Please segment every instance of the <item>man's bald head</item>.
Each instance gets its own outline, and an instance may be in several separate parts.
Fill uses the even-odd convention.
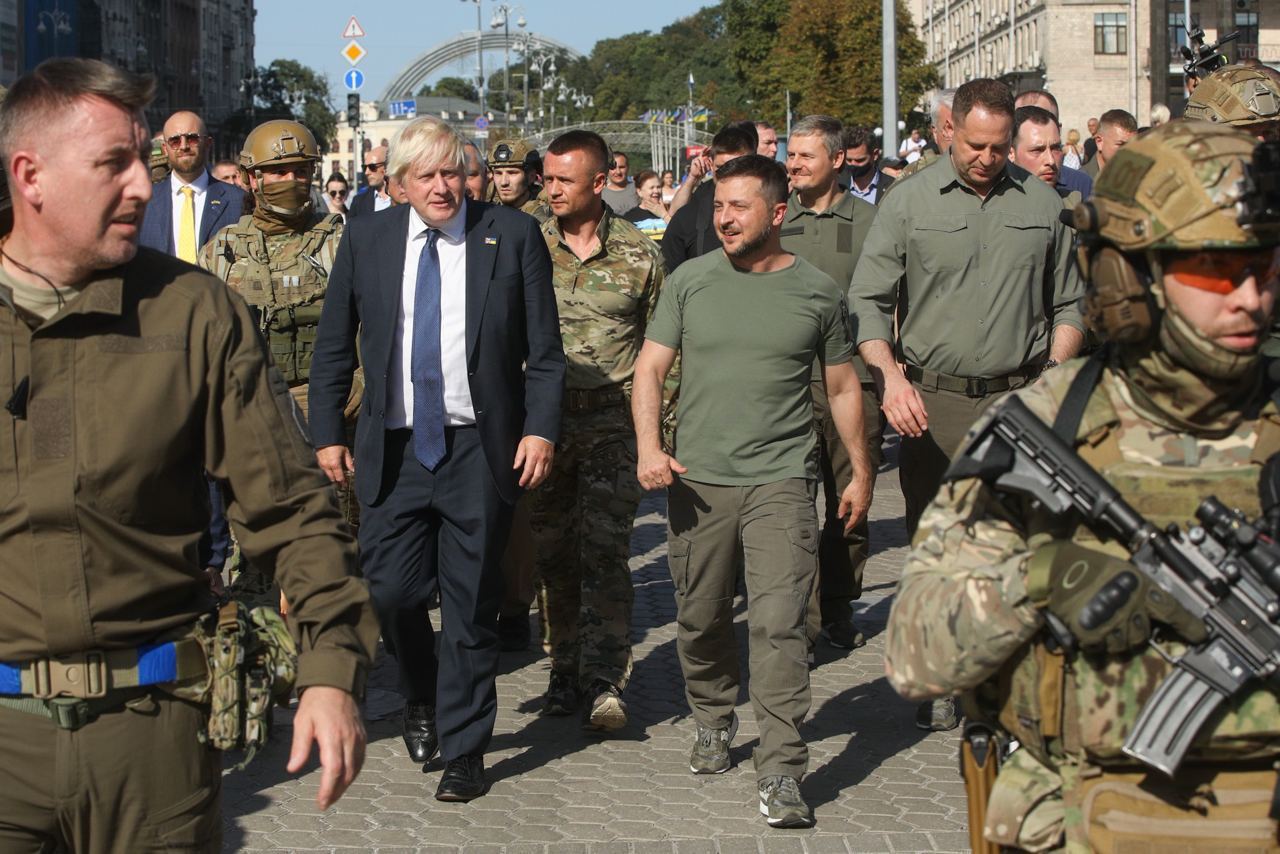
[[[206,170],[210,141],[204,121],[196,113],[188,111],[177,111],[167,119],[162,130],[162,148],[171,170],[182,183],[191,183]]]
[[[1018,94],[1015,99],[1015,108],[1020,108],[1028,106],[1038,107],[1048,112],[1056,119],[1060,118],[1059,108],[1056,98],[1048,90],[1038,89],[1033,89]]]
[[[372,148],[365,154],[363,162],[364,175],[368,186],[376,191],[383,191],[387,172],[388,150],[387,146],[377,146]]]

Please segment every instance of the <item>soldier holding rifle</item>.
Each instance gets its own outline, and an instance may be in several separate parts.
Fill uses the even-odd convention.
[[[1280,217],[1276,146],[1227,127],[1186,120],[1159,127],[1119,152],[1096,186],[1093,199],[1075,209],[1090,324],[1110,342],[1097,356],[1068,363],[994,406],[974,430],[922,521],[887,628],[887,672],[897,691],[914,700],[963,693],[969,720],[964,747],[974,850],[1275,850],[1280,711],[1274,686],[1276,573],[1275,545],[1247,524],[1274,502],[1274,464],[1263,467],[1280,449],[1280,415],[1259,354],[1275,307]]]

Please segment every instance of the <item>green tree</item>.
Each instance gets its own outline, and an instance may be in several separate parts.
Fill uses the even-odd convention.
[[[777,38],[767,59],[755,67],[750,88],[759,94],[758,103],[764,116],[775,122],[785,122],[785,92],[790,90],[793,114],[831,114],[849,123],[879,125],[882,119],[881,0],[790,0],[787,17],[779,26]],[[936,70],[924,61],[925,51],[902,0],[896,6],[899,117],[904,119],[925,91],[936,84]]]
[[[424,86],[417,94],[422,95],[453,98],[475,102],[479,102],[479,96],[475,82],[465,78],[454,76],[441,77],[433,86]]]
[[[721,7],[730,41],[728,51],[732,61],[732,69],[740,80],[748,83],[759,78],[759,69],[768,60],[777,40],[779,27],[786,18],[789,7],[789,0],[723,0]]]
[[[269,66],[256,69],[259,83],[255,96],[258,123],[273,118],[286,118],[301,122],[313,133],[322,152],[327,152],[331,141],[335,138],[337,122],[334,109],[329,100],[329,82],[327,77],[294,60],[276,59]]]

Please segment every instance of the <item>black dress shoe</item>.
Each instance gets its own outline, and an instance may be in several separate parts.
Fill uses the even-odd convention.
[[[417,763],[427,763],[435,756],[439,744],[434,717],[435,707],[427,703],[406,703],[403,715],[403,738],[410,758]]]
[[[478,754],[471,754],[448,760],[434,798],[440,801],[461,802],[469,801],[483,795],[487,789],[482,756]]]

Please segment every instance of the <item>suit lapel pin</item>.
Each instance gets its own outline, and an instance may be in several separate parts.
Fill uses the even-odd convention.
[[[485,245],[489,245],[496,246],[498,243],[498,239],[495,237],[485,237],[484,240]]]
[[[217,206],[221,204],[221,201],[216,199],[211,199],[210,202],[211,206]]]

